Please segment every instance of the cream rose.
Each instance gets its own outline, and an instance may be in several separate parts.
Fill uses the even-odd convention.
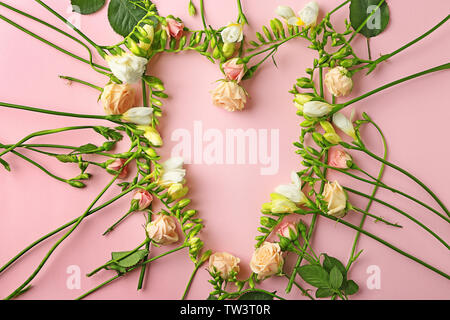
[[[226,252],[218,252],[211,255],[209,259],[209,271],[213,273],[218,272],[223,279],[229,279],[232,271],[238,273],[240,269],[239,265],[240,259]]]
[[[134,83],[140,80],[147,66],[148,60],[142,57],[137,56],[129,52],[121,55],[113,56],[107,56],[106,60],[111,70],[116,77],[123,82],[128,83]]]
[[[176,224],[173,218],[169,216],[163,215],[162,214],[157,217],[157,219],[149,223],[146,228],[149,238],[150,238],[157,243],[162,245],[166,245],[171,244],[177,242],[179,238],[176,229]]]
[[[136,97],[135,96],[135,90],[128,84],[117,84],[113,83],[104,87],[101,97],[102,107],[103,105],[104,110],[107,115],[118,115],[122,114],[130,109],[135,106]]]
[[[324,81],[326,86],[330,93],[337,97],[343,96],[347,96],[352,90],[353,86],[353,82],[349,74],[348,70],[343,67],[339,66],[328,71],[325,77]]]
[[[254,251],[250,264],[251,270],[256,274],[259,280],[267,278],[273,275],[281,272],[284,262],[279,244],[275,243],[268,242],[264,242],[261,246]]]
[[[348,210],[347,207],[347,202],[348,198],[346,193],[340,185],[338,181],[328,182],[325,186],[324,192],[323,193],[324,199],[328,204],[328,210],[327,214],[333,216],[337,218],[341,218],[345,216]]]
[[[225,81],[220,81],[219,85],[213,90],[211,92],[213,103],[215,106],[223,108],[228,111],[233,111],[240,110],[244,109],[247,99],[247,95],[244,89],[234,81]]]

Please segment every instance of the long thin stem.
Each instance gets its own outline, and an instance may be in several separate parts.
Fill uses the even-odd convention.
[[[392,223],[386,220],[381,217],[372,214],[366,210],[364,210],[354,206],[352,206],[351,209],[357,212],[362,213],[366,216],[372,217],[376,221],[380,221],[388,225],[400,228],[402,228],[402,226],[396,223]]]
[[[117,221],[104,232],[103,235],[104,236],[115,229],[115,227],[119,224],[125,219],[132,213],[135,212],[132,210],[130,210]]]
[[[344,225],[358,231],[363,234],[377,241],[393,250],[410,259],[422,265],[436,273],[450,280],[450,276],[444,272],[432,266],[427,263],[416,257],[411,255],[386,241],[371,233],[365,230],[345,221],[320,212],[319,214],[324,217],[331,220],[335,221]]]
[[[101,92],[103,92],[103,88],[100,87],[86,81],[79,79],[73,77],[65,76],[60,75],[59,78],[67,80],[71,82],[74,82],[82,84],[88,86]]]
[[[198,270],[201,266],[203,264],[196,264],[196,265],[192,273],[186,286],[185,290],[181,299],[181,300],[185,300],[185,298],[186,298],[191,285],[194,278]]]

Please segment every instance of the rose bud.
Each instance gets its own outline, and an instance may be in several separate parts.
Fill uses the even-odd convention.
[[[347,96],[352,90],[353,86],[353,82],[347,69],[343,67],[339,66],[328,71],[328,72],[325,76],[324,81],[326,86],[330,93],[337,97],[343,96]]]
[[[331,183],[329,181],[325,186],[323,194],[324,199],[328,204],[328,210],[327,214],[333,216],[337,218],[341,218],[345,216],[348,210],[347,202],[348,198],[347,194],[340,185],[337,180]]]
[[[127,159],[125,159],[119,158],[121,159],[116,159],[109,163],[106,168],[107,172],[108,172],[115,175],[122,169],[122,170],[118,176],[118,178],[122,179],[126,177],[128,174],[128,165],[124,166],[125,162],[126,164]]]
[[[235,82],[231,81],[223,80],[219,84],[215,89],[211,91],[212,99],[215,106],[222,108],[228,111],[233,111],[240,110],[244,109],[247,98],[246,99],[247,94],[243,88]]]
[[[254,251],[250,264],[251,269],[257,276],[258,280],[264,279],[281,272],[284,262],[279,244],[275,243],[268,242],[264,242],[261,246]]]
[[[240,259],[226,252],[218,252],[211,255],[209,259],[209,271],[212,273],[219,273],[222,279],[226,280],[230,278],[232,272],[237,273],[240,271],[239,262],[240,264]]]
[[[134,195],[133,198],[133,200],[137,200],[138,202],[138,208],[139,210],[143,210],[149,207],[152,202],[153,198],[151,194],[146,190],[142,189],[138,189]]]
[[[166,245],[171,244],[177,242],[179,238],[176,229],[176,223],[172,217],[161,214],[156,219],[151,222],[147,224],[146,230],[150,239],[151,239],[157,243],[162,245]]]
[[[332,167],[343,169],[347,169],[349,168],[348,161],[352,161],[352,157],[340,147],[334,147],[330,148],[329,153],[328,165]]]
[[[171,18],[168,18],[166,19],[167,23],[167,30],[169,35],[174,38],[178,40],[181,38],[183,34],[184,24],[176,20]]]
[[[239,61],[239,58],[234,58],[229,60],[222,65],[223,70],[226,76],[229,80],[233,80],[239,83],[242,79],[245,73],[245,65],[243,64],[238,64],[237,61]]]
[[[147,66],[148,60],[142,57],[137,56],[129,52],[120,55],[110,56],[106,56],[106,60],[111,70],[116,77],[123,82],[128,83],[133,83],[138,82],[141,78]]]
[[[294,223],[288,222],[284,222],[286,223],[281,224],[278,230],[277,234],[279,234],[279,235],[289,239],[289,240],[294,241],[298,239],[298,232],[297,227]]]
[[[104,110],[107,115],[118,115],[122,114],[131,108],[134,107],[136,98],[135,95],[135,90],[128,84],[117,84],[113,83],[107,85],[103,90],[101,97],[102,107],[103,105]]]

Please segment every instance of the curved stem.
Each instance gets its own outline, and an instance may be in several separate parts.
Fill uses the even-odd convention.
[[[60,75],[59,78],[64,79],[69,81],[79,83],[88,86],[101,92],[103,92],[103,88],[100,87],[83,80],[78,79],[73,77],[65,76]]]

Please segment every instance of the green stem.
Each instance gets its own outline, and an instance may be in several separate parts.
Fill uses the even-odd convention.
[[[351,0],[348,0],[344,2],[340,5],[331,11],[330,10],[329,15],[331,15],[340,9],[347,4],[351,2]]]
[[[244,13],[243,13],[241,1],[239,0],[237,0],[238,10],[239,10],[239,14],[237,22],[239,23],[244,22],[242,23],[248,24],[248,21]]]
[[[361,30],[366,24],[369,20],[377,11],[380,7],[385,1],[386,0],[381,0],[377,6],[365,20],[352,34],[348,42],[349,44],[354,38]]]
[[[44,258],[30,276],[27,280],[8,296],[4,300],[9,300],[15,297],[20,294],[25,287],[32,281],[43,267],[46,262],[47,262],[51,255],[56,249],[78,226],[88,214],[89,212],[95,204],[103,195],[115,181],[119,177],[120,171],[103,189],[91,203],[88,208],[85,212],[69,230],[69,231],[64,234],[51,248],[47,253]],[[125,164],[124,167],[132,159],[130,158]]]
[[[113,277],[94,288],[85,293],[77,298],[75,300],[79,300],[83,299],[94,292],[115,280],[116,279],[126,274],[143,265],[149,263],[167,255],[180,250],[186,247],[185,243],[181,246],[176,248],[150,259],[145,261],[126,271],[125,273],[119,274]]]
[[[295,281],[293,281],[293,284],[301,291],[303,295],[311,299],[311,300],[315,300],[308,292],[307,290],[306,290]],[[289,281],[291,276],[287,274],[283,275],[288,279],[289,279]]]
[[[450,63],[446,63],[436,67],[431,68],[426,70],[400,79],[387,84],[380,87],[364,94],[345,103],[341,104],[337,104],[333,109],[330,114],[331,115],[352,104],[366,98],[383,90],[387,89],[396,85],[418,77],[431,73],[443,70],[450,69]]]
[[[203,264],[197,264],[194,269],[192,273],[186,286],[185,290],[181,299],[181,300],[185,300],[185,298],[186,298],[191,285],[194,278],[198,270],[201,266]]]
[[[76,32],[84,39],[95,48],[102,57],[103,58],[105,58],[106,54],[99,46],[88,37],[69,21],[62,16],[43,2],[40,0],[34,0],[41,5],[63,22]]]
[[[328,215],[323,213],[317,213],[326,218],[342,224],[348,227],[358,231],[363,234],[377,241],[393,250],[410,259],[422,265],[436,273],[450,280],[450,276],[444,272],[434,267],[414,256],[396,247],[388,242],[369,232],[352,224],[345,221]]]
[[[354,206],[353,205],[350,209],[364,214],[364,216],[368,216],[374,218],[376,222],[377,221],[380,221],[388,225],[400,228],[402,228],[402,226],[396,223],[392,223],[378,216],[374,215],[370,213],[366,210],[361,209]]]
[[[124,215],[116,222],[106,230],[103,234],[103,236],[104,236],[115,229],[115,227],[125,219],[132,213],[135,212],[132,210],[130,210]]]
[[[67,80],[72,82],[76,82],[90,87],[100,91],[101,92],[103,92],[103,88],[100,87],[90,83],[73,77],[63,76],[59,76],[59,78]]]
[[[208,34],[208,30],[205,16],[204,1],[205,0],[200,0],[200,8],[202,21],[204,29],[206,33],[207,34]]]

